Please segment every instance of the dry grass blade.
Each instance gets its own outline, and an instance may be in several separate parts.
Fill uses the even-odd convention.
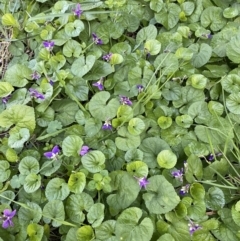
[[[11,29],[7,29],[5,30],[0,32],[0,40],[1,38],[0,47],[0,78],[3,78],[5,73],[7,69],[8,64],[10,61],[12,57],[12,56],[8,50],[9,46],[11,43],[10,41],[6,41],[3,39],[11,39],[12,35],[12,31]]]

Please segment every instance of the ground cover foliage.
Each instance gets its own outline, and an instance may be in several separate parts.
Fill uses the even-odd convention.
[[[0,241],[9,241],[77,241],[189,241],[240,240],[239,164],[240,84],[240,16],[240,0],[111,0],[104,1],[92,0],[84,1],[28,0],[0,0],[1,28],[0,133],[1,138],[0,153]]]

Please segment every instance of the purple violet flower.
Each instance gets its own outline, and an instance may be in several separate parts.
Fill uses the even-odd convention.
[[[214,159],[214,153],[213,155],[212,153],[208,155],[207,158],[208,161],[213,161]]]
[[[214,157],[222,156],[222,153],[214,153],[216,154],[210,153],[207,157],[208,162],[209,161],[212,161],[216,158]]]
[[[102,126],[102,130],[112,130],[112,126],[110,121],[108,120],[106,120],[104,124]]]
[[[48,51],[51,51],[53,48],[55,44],[54,41],[45,41],[44,40],[43,45]]]
[[[137,87],[139,94],[141,91],[142,93],[144,89],[143,85],[138,85],[135,87]]]
[[[41,75],[36,71],[34,71],[31,76],[31,77],[33,80],[37,80],[40,79]]]
[[[97,37],[98,36],[94,33],[92,33],[93,41],[94,43],[98,45],[102,45],[103,43],[101,39]]]
[[[46,157],[49,159],[53,159],[56,158],[60,151],[59,147],[57,145],[53,147],[52,151],[48,152],[45,152],[44,155]]]
[[[81,6],[78,2],[76,5],[76,8],[74,9],[73,10],[74,15],[78,17],[80,17],[83,11],[82,9],[81,11]]]
[[[53,80],[50,79],[49,84],[53,86],[54,84]]]
[[[9,95],[7,96],[2,98],[2,103],[6,105],[8,101],[11,97],[11,95]]]
[[[32,88],[30,88],[29,91],[31,96],[32,96],[38,99],[45,99],[45,96],[36,90]]]
[[[214,36],[210,34],[202,34],[201,36],[205,38],[210,39]]]
[[[179,181],[183,181],[183,168],[180,170],[179,170],[171,172],[172,176],[175,177],[175,178],[181,180]]]
[[[109,53],[105,55],[101,58],[104,60],[108,62],[111,60],[112,54],[113,53]]]
[[[186,195],[184,194],[188,193],[190,186],[190,184],[188,184],[184,186],[183,185],[179,192],[180,195]]]
[[[126,105],[127,105],[131,106],[132,104],[132,103],[129,98],[124,96],[120,96],[120,100],[121,104]]]
[[[199,224],[193,223],[195,222],[190,221],[188,225],[189,227],[189,231],[191,236],[192,236],[194,232],[202,228]]]
[[[207,34],[207,38],[210,39],[214,36],[210,34]]]
[[[9,227],[9,226],[13,226],[12,218],[15,216],[16,212],[16,210],[12,211],[8,209],[5,209],[3,212],[3,216],[0,218],[3,219],[2,227],[5,229]]]
[[[142,188],[146,188],[146,187],[149,183],[149,182],[146,177],[139,178],[135,177],[138,181],[139,186]]]
[[[90,151],[90,148],[87,146],[86,145],[82,146],[82,147],[79,154],[82,156],[84,156],[86,154]]]
[[[100,80],[92,84],[92,85],[96,87],[101,91],[104,89],[103,82],[103,78],[100,78]]]

